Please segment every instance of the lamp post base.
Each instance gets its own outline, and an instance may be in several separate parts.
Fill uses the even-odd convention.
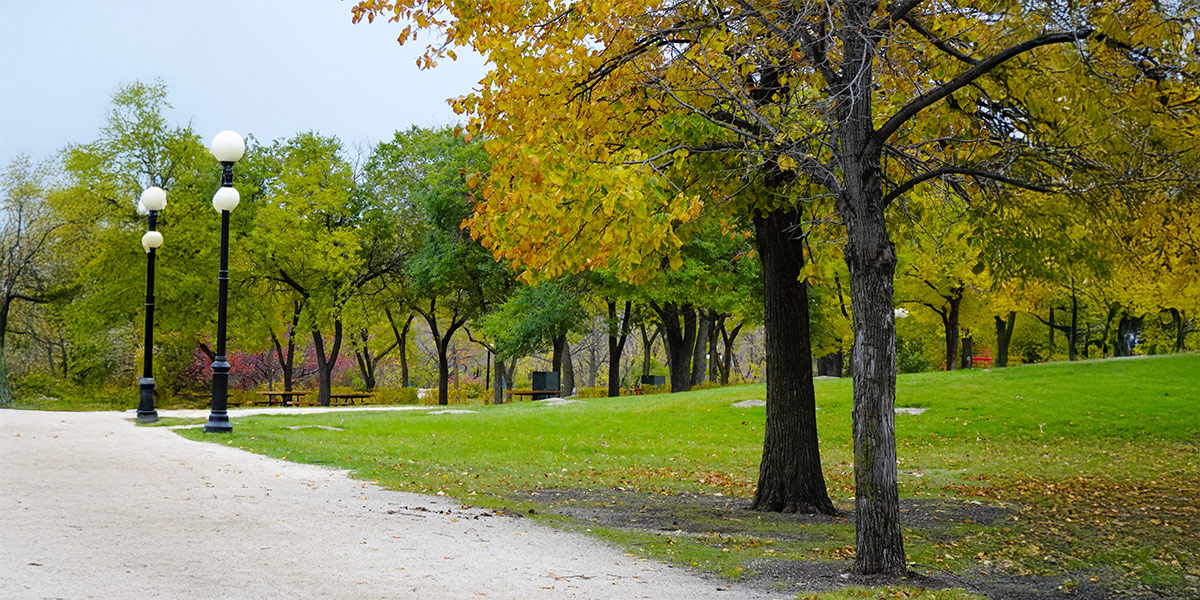
[[[228,417],[228,413],[218,414],[215,411],[210,414],[209,419],[205,425],[204,430],[205,433],[232,433],[233,429]]]
[[[140,424],[154,423],[158,421],[159,417],[156,411],[154,401],[155,382],[153,378],[146,377],[139,379],[140,399],[137,414],[136,422]]]
[[[231,366],[226,362],[225,356],[221,355],[216,357],[212,365],[212,399],[210,416],[204,428],[205,433],[231,433],[233,428],[229,420],[227,408],[228,388],[228,374]]]

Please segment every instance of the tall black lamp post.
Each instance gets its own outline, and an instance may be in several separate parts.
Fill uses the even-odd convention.
[[[146,289],[143,375],[139,382],[140,398],[136,419],[138,423],[153,423],[158,421],[154,398],[155,384],[153,377],[153,321],[155,301],[154,292],[154,282],[156,251],[163,244],[163,235],[156,230],[157,213],[166,206],[166,192],[158,187],[150,187],[143,191],[138,206],[138,213],[148,215],[148,230],[143,236],[141,242],[147,254],[147,285]]]
[[[212,397],[210,417],[203,431],[210,433],[228,433],[232,431],[227,409],[229,364],[226,360],[226,314],[228,291],[228,244],[230,212],[239,205],[240,195],[233,186],[233,165],[244,155],[245,145],[243,138],[235,132],[227,130],[216,135],[211,145],[211,153],[222,165],[222,186],[213,197],[213,206],[221,215],[222,222],[221,229],[218,312],[218,324],[215,356],[212,365]]]

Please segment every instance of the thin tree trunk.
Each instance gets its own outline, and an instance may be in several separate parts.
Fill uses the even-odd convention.
[[[946,297],[947,305],[945,311],[941,314],[944,328],[946,354],[945,359],[945,369],[949,371],[958,368],[958,351],[960,343],[960,309],[963,292],[961,288],[954,288],[951,296]]]
[[[696,387],[703,383],[707,369],[707,346],[709,339],[709,333],[712,325],[709,313],[706,309],[701,308],[696,310],[696,332],[694,344],[692,351],[692,367],[690,381],[690,387]]]
[[[721,329],[724,350],[723,359],[724,366],[722,376],[722,385],[728,385],[730,374],[734,366],[734,342],[746,322],[742,321],[731,332],[727,332],[724,326]]]
[[[973,368],[973,349],[973,338],[969,335],[962,337],[961,343],[962,347],[961,360],[961,369],[969,369]]]
[[[631,301],[625,301],[624,311],[620,326],[616,325],[617,313],[616,302],[608,301],[609,326],[608,345],[609,351],[608,397],[619,397],[621,385],[620,368],[620,362],[624,347],[627,340],[630,327]]]
[[[329,354],[326,355],[323,336],[319,330],[314,329],[312,333],[318,364],[318,403],[322,406],[329,406],[331,398],[331,382],[332,372],[336,364],[342,340],[342,323],[338,318],[334,323],[334,339]]]
[[[1072,288],[1071,295],[1071,324],[1068,333],[1068,342],[1069,346],[1068,353],[1070,361],[1078,361],[1078,349],[1077,340],[1079,328],[1078,327],[1078,303],[1076,291]]]
[[[435,345],[438,356],[438,404],[442,406],[448,406],[448,392],[450,377],[450,368],[448,354],[448,340],[435,339]]]
[[[777,211],[755,218],[756,238],[764,281],[764,323],[766,334],[767,413],[763,450],[757,488],[751,508],[767,511],[837,513],[828,495],[820,461],[811,360],[807,285],[799,281],[804,259],[801,239],[795,239],[791,229],[799,221],[797,213]]]
[[[1101,342],[1102,357],[1108,357],[1110,350],[1110,342],[1112,321],[1119,311],[1119,303],[1110,303],[1104,325]]]
[[[723,321],[723,316],[718,317],[716,311],[712,311],[708,339],[709,382],[715,384],[720,381],[721,371],[721,365],[719,343],[719,333],[717,327],[717,321],[719,317]]]
[[[1047,360],[1050,360],[1053,356],[1055,352],[1055,336],[1056,332],[1055,315],[1055,310],[1052,304],[1050,308],[1048,325],[1049,329],[1049,347]]]
[[[399,351],[399,360],[401,371],[401,387],[408,387],[410,383],[409,376],[409,368],[407,358],[407,336],[410,330],[411,324],[416,316],[410,312],[402,329],[397,327],[390,309],[385,309],[385,314],[393,331]]]
[[[644,323],[639,323],[639,328],[643,344],[642,371],[642,377],[650,376],[650,365],[653,353],[653,349],[654,343],[661,332],[661,328],[655,330],[653,335],[647,337],[647,330]]]

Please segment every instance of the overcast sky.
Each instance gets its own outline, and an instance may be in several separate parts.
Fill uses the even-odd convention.
[[[446,61],[433,70],[419,71],[413,61],[428,40],[402,48],[394,41],[402,27],[389,23],[351,25],[350,0],[0,0],[0,160],[4,166],[20,152],[43,160],[67,144],[91,141],[105,121],[113,92],[123,83],[161,79],[167,84],[173,111],[166,116],[173,123],[191,123],[206,145],[219,130],[232,129],[265,142],[309,129],[338,136],[349,146],[389,139],[393,131],[413,125],[444,125],[461,121],[444,100],[470,92],[485,72],[482,59],[460,50],[458,62]]]

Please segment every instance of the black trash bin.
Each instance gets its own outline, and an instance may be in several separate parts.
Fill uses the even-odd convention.
[[[534,371],[532,374],[532,389],[535,393],[531,397],[533,401],[542,400],[560,395],[560,383],[559,372],[555,371]],[[536,393],[545,389],[546,393]]]

